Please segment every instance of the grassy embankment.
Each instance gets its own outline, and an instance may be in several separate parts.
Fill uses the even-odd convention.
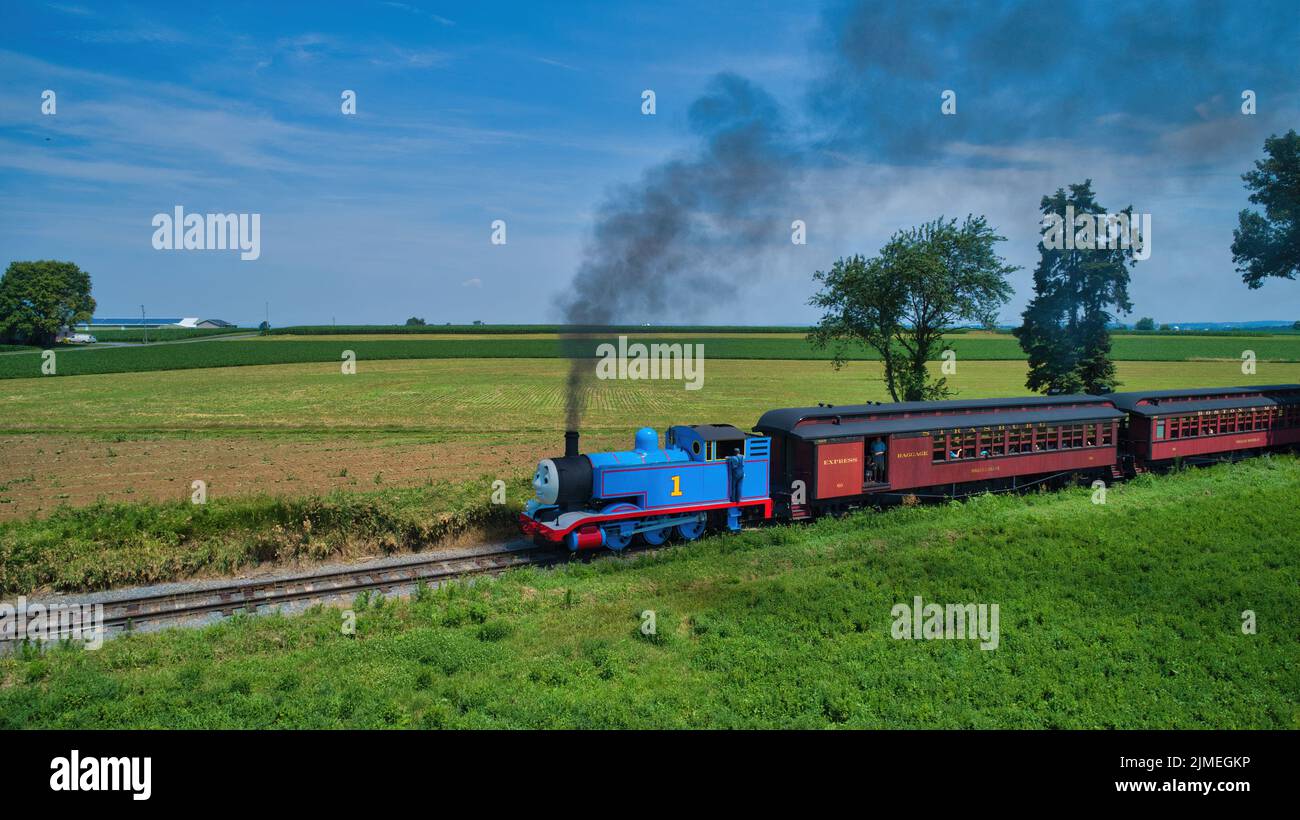
[[[983,497],[964,504],[910,508],[714,538],[652,557],[606,560],[555,571],[515,571],[500,579],[426,593],[408,602],[357,602],[356,634],[342,634],[340,612],[321,608],[296,617],[239,618],[206,629],[120,637],[93,653],[70,647],[0,659],[0,727],[880,727],[1295,728],[1300,724],[1300,616],[1296,497],[1300,487],[1300,463],[1290,457],[1140,479],[1110,491],[1106,505],[1093,505],[1088,489],[1020,497]],[[1000,616],[999,648],[984,652],[971,640],[892,640],[892,608],[916,596],[927,602],[998,604]],[[645,610],[656,612],[657,633],[646,637],[639,629]],[[1243,611],[1255,612],[1259,634],[1242,634]]]
[[[489,504],[491,477],[473,483],[430,482],[424,486],[301,497],[257,496],[214,500],[202,506],[180,501],[171,503],[101,503],[79,508],[60,508],[50,516],[0,524],[0,595],[29,594],[37,590],[86,591],[183,579],[199,575],[228,574],[260,564],[347,558],[418,550],[467,532],[510,533],[519,507]],[[510,497],[526,497],[522,479],[507,489]]]

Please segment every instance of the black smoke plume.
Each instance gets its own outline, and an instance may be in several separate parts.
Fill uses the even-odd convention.
[[[702,142],[698,155],[675,159],[647,171],[638,183],[614,190],[599,209],[593,233],[573,282],[559,301],[570,330],[561,341],[570,363],[567,386],[566,429],[578,429],[594,365],[591,359],[601,336],[617,323],[640,324],[651,321],[691,322],[739,286],[761,250],[789,242],[791,217],[790,193],[803,164],[788,135],[780,107],[768,94],[741,77],[725,73],[714,78],[707,92],[690,106],[690,127]]]

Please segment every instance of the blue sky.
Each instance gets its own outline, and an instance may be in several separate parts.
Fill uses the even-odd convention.
[[[1124,40],[1110,20],[1071,21],[1064,4],[1033,4],[1042,36],[1011,32],[1000,20],[1026,22],[1023,10],[1004,4],[976,25],[913,4],[800,8],[790,3],[410,3],[342,4],[10,3],[0,46],[0,258],[70,258],[92,274],[100,315],[201,315],[255,323],[269,301],[272,323],[389,323],[417,314],[433,322],[539,322],[559,319],[554,303],[581,262],[602,202],[617,185],[634,185],[649,168],[698,151],[687,111],[719,71],[738,74],[765,90],[785,109],[794,142],[811,157],[788,196],[789,215],[809,223],[808,245],[782,243],[747,267],[740,287],[695,319],[731,323],[811,322],[811,272],[847,252],[874,252],[894,230],[942,214],[984,213],[1008,238],[1003,254],[1024,267],[1002,319],[1012,321],[1029,297],[1040,196],[1090,176],[1103,203],[1152,213],[1154,254],[1133,271],[1134,313],[1168,321],[1300,319],[1300,282],[1275,282],[1249,292],[1232,270],[1229,247],[1237,211],[1248,204],[1239,177],[1259,155],[1265,135],[1300,125],[1300,61],[1293,7],[1198,4],[1205,13],[1140,13]],[[246,262],[230,251],[155,251],[151,218],[178,205],[188,212],[261,213],[261,258]],[[1259,114],[1245,118],[1237,108],[1244,87],[1259,93]],[[940,119],[940,91],[958,91],[958,116]],[[341,90],[357,91],[357,115],[340,113]],[[641,115],[641,90],[655,89],[657,114]],[[57,114],[41,115],[41,92],[57,92]],[[507,244],[489,242],[494,219],[507,223]],[[621,317],[628,321],[672,322],[671,314]],[[1082,47],[1091,33],[1105,44]]]

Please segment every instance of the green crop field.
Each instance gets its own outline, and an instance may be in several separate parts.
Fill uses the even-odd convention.
[[[490,358],[560,358],[566,351],[557,337],[527,336],[523,338],[351,338],[344,336],[297,338],[273,337],[112,348],[99,348],[59,351],[55,376],[315,362],[339,362],[345,349],[353,351],[359,360]],[[1223,360],[1240,361],[1247,350],[1259,361],[1300,362],[1300,334],[1244,338],[1207,336],[1130,335],[1114,337],[1113,359],[1127,361],[1170,361]],[[630,342],[702,343],[706,360],[743,359],[826,361],[832,357],[830,351],[814,349],[801,335],[723,333],[719,335],[674,333],[631,337]],[[956,335],[946,340],[960,361],[1019,361],[1025,358],[1015,338],[1002,334],[974,333]],[[43,378],[40,353],[0,356],[0,379]],[[585,339],[582,349],[594,357],[598,345],[613,338]],[[853,360],[876,360],[876,355],[862,348],[851,355]]]
[[[559,432],[564,422],[566,361],[553,359],[458,359],[359,362],[357,374],[344,376],[336,364],[289,365],[11,381],[0,388],[4,411],[0,431],[56,433],[162,433],[189,434],[236,432],[350,434],[363,432],[412,433],[472,441],[489,434],[516,436]],[[704,386],[699,390],[685,390],[681,381],[593,381],[590,386],[586,429],[628,435],[636,426],[711,420],[750,426],[765,408],[825,403],[845,404],[888,399],[878,362],[854,362],[836,372],[828,362],[783,361],[753,362],[720,360],[706,362]],[[1127,389],[1150,389],[1300,381],[1300,364],[1265,362],[1254,376],[1243,376],[1235,362],[1119,362],[1118,372]],[[948,383],[963,398],[1027,395],[1023,362],[961,361]]]
[[[535,334],[554,335],[572,328],[557,324],[519,325],[442,325],[433,324],[416,326],[396,325],[304,325],[270,329],[270,335],[304,335],[323,336],[363,334],[368,335],[452,334],[461,335],[500,335]],[[603,326],[600,331],[610,333],[701,333],[705,334],[720,333],[748,334],[789,333],[802,335],[808,332],[808,328],[793,326],[724,326],[702,325],[658,326],[650,329],[643,325]]]
[[[961,504],[907,508],[713,538],[651,556],[614,558],[552,571],[527,570],[396,601],[357,599],[355,634],[344,634],[340,611],[318,608],[300,616],[239,618],[199,630],[124,636],[91,653],[69,645],[0,659],[0,727],[645,727],[1300,728],[1300,614],[1296,591],[1300,554],[1295,548],[1300,463],[1288,456],[1167,475],[1147,476],[1111,490],[1104,505],[1093,504],[1088,488],[1030,496],[981,497]],[[926,603],[998,605],[998,646],[982,651],[977,640],[899,640],[891,637],[894,606],[920,596]],[[1243,612],[1257,617],[1258,634],[1243,634]],[[641,632],[645,612],[656,615],[653,635]]]
[[[151,342],[170,341],[236,334],[254,333],[256,330],[245,328],[199,328],[161,327],[148,329],[138,328],[117,329],[113,328],[94,328],[82,331],[91,334],[100,342]]]

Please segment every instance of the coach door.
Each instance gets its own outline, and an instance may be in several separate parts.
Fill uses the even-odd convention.
[[[822,499],[861,495],[863,486],[864,464],[864,441],[860,438],[846,441],[819,441],[816,446],[816,499]]]

